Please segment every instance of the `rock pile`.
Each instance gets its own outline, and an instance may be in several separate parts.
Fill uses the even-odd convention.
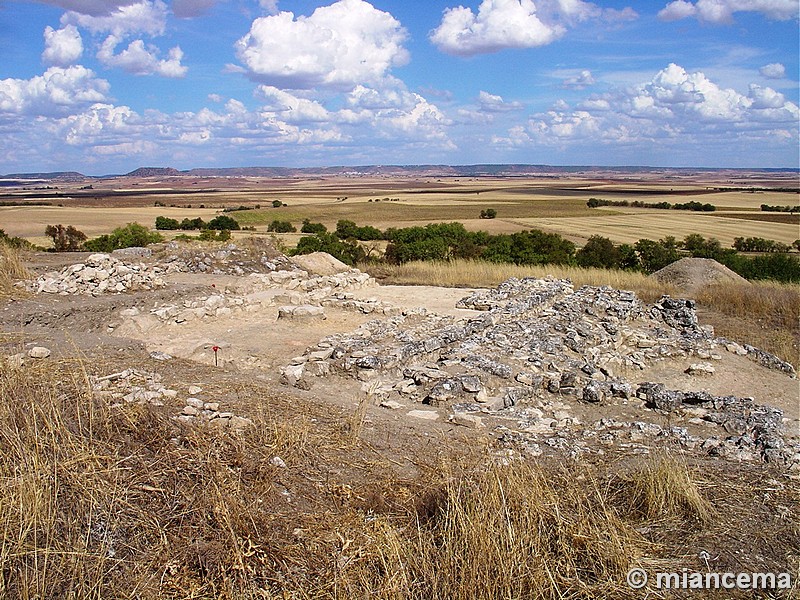
[[[57,272],[48,273],[35,280],[26,283],[26,288],[35,293],[41,293],[67,295],[90,295],[95,296],[108,293],[121,293],[133,290],[150,290],[164,285],[162,268],[130,263],[108,255],[109,254],[91,254],[84,262],[68,266]]]
[[[253,273],[234,290],[220,290],[210,295],[187,299],[182,302],[155,306],[147,312],[138,308],[123,309],[119,314],[123,321],[122,325],[129,323],[142,331],[161,323],[183,324],[210,318],[222,318],[249,312],[257,312],[267,307],[280,306],[279,317],[285,318],[324,317],[321,307],[332,306],[364,313],[395,314],[399,311],[396,307],[376,299],[357,300],[351,290],[357,290],[376,285],[376,281],[367,274],[352,268],[346,272],[327,276],[310,276],[307,272],[299,270],[281,270],[268,273]],[[124,326],[117,334],[124,334],[127,330]]]
[[[692,301],[665,297],[650,307],[641,302],[634,293],[605,287],[584,286],[576,290],[567,279],[511,279],[492,290],[480,291],[460,300],[458,307],[484,311],[481,315],[461,320],[430,313],[422,309],[384,319],[369,321],[353,332],[328,336],[283,370],[283,382],[300,387],[312,386],[315,378],[334,373],[374,383],[377,395],[389,407],[396,400],[452,409],[451,421],[463,420],[457,415],[487,413],[519,418],[521,409],[536,411],[525,415],[522,429],[540,433],[578,426],[579,422],[565,410],[571,405],[591,404],[640,403],[637,394],[653,409],[661,411],[696,411],[688,416],[737,434],[736,447],[773,460],[800,461],[800,452],[780,447],[777,434],[781,412],[754,404],[751,399],[717,398],[703,392],[674,392],[656,387],[638,386],[619,374],[639,371],[667,358],[719,360],[723,351],[737,352],[738,348],[714,339],[712,329],[699,326]],[[690,366],[691,375],[701,379],[714,374],[713,364],[699,361]],[[663,433],[660,429],[655,433],[680,438],[687,444],[703,442],[687,438],[683,431]]]
[[[164,248],[164,257],[160,262],[167,273],[183,272],[190,273],[205,273],[217,275],[227,274],[240,276],[255,273],[269,273],[274,271],[291,270],[296,269],[290,259],[267,244],[260,248],[247,248],[231,243],[216,249],[201,249],[179,244],[175,242],[169,242]]]

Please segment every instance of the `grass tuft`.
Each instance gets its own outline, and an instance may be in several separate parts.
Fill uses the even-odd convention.
[[[0,242],[0,298],[6,298],[23,296],[26,293],[13,285],[18,281],[31,278],[32,276],[29,270],[23,265],[22,255],[20,250],[4,243]]]
[[[659,452],[626,478],[625,493],[627,510],[645,520],[680,519],[688,519],[707,524],[712,515],[711,506],[701,493],[698,485],[684,460],[669,454]]]

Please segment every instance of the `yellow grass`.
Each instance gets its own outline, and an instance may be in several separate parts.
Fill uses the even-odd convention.
[[[5,244],[0,241],[0,298],[5,298],[24,294],[20,289],[13,285],[20,280],[31,278],[31,274],[23,263],[20,251]]]
[[[715,329],[715,334],[743,343],[748,343],[774,354],[794,365],[800,367],[800,285],[753,281],[749,284],[726,283],[710,285],[699,291],[696,299],[700,307],[711,309],[708,319]]]
[[[0,371],[0,598],[262,599],[266,598],[333,599],[475,600],[490,598],[641,598],[625,584],[625,574],[632,565],[660,563],[667,572],[686,566],[685,547],[708,542],[725,553],[739,549],[737,538],[730,542],[730,526],[781,565],[797,544],[799,532],[786,521],[763,542],[758,535],[762,523],[742,508],[753,502],[763,511],[797,510],[797,499],[771,487],[769,495],[747,487],[763,480],[761,470],[731,483],[728,476],[707,470],[705,477],[717,477],[710,489],[723,487],[713,519],[693,473],[684,462],[661,456],[630,459],[625,475],[611,475],[618,467],[597,461],[550,465],[519,460],[501,464],[488,452],[441,448],[441,462],[433,458],[430,446],[412,458],[422,474],[404,480],[365,458],[376,450],[341,424],[350,417],[317,407],[312,419],[295,397],[283,405],[259,386],[237,388],[237,394],[253,395],[252,406],[269,407],[250,415],[255,425],[239,434],[179,424],[170,418],[170,409],[126,404],[115,408],[87,386],[86,365],[76,361],[32,363],[14,370],[2,361]],[[659,528],[659,546],[641,536],[652,524]],[[273,456],[281,456],[288,468],[271,465]]]
[[[628,214],[620,214],[620,210],[615,207],[615,214],[608,215],[605,209],[596,209],[596,216],[530,219],[516,219],[520,227],[537,228],[560,234],[580,244],[593,235],[608,237],[615,243],[634,243],[642,238],[658,239],[671,235],[681,240],[690,233],[698,233],[706,237],[716,238],[725,246],[730,247],[736,237],[761,237],[790,244],[798,238],[798,226],[787,223],[774,223],[730,218],[709,213],[687,213],[683,211],[665,210],[633,209]]]
[[[386,283],[416,285],[430,285],[448,287],[493,287],[512,277],[520,278],[529,277],[543,278],[550,277],[570,279],[576,287],[584,285],[601,286],[606,285],[619,289],[625,289],[634,291],[647,301],[657,299],[663,294],[675,293],[675,289],[641,273],[636,272],[557,265],[527,266],[482,261],[455,260],[448,262],[416,261],[401,265],[364,265],[360,267]]]

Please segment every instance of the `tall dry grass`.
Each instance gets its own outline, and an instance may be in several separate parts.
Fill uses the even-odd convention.
[[[698,292],[697,299],[699,307],[712,311],[707,316],[710,323],[714,326],[716,334],[743,343],[748,343],[774,354],[796,366],[800,366],[800,285],[757,281],[747,284],[727,283],[709,285]]]
[[[31,274],[28,269],[24,266],[21,251],[4,243],[0,242],[0,298],[5,298],[23,295],[23,291],[13,285],[18,281],[31,278]]]
[[[429,285],[447,287],[494,287],[509,278],[543,277],[569,278],[575,286],[589,285],[596,286],[606,285],[620,289],[633,290],[647,301],[659,298],[663,294],[675,293],[675,289],[637,272],[559,265],[522,266],[506,263],[494,263],[485,261],[463,260],[454,260],[449,262],[433,261],[416,261],[398,265],[364,265],[360,267],[386,283],[406,285]]]
[[[81,362],[41,362],[16,369],[0,364],[0,598],[270,599],[279,598],[469,599],[502,598],[641,598],[625,584],[625,572],[635,564],[652,564],[664,539],[680,539],[718,524],[720,545],[726,543],[726,520],[707,519],[707,502],[694,473],[684,462],[661,456],[634,459],[624,475],[610,474],[609,465],[573,462],[552,466],[519,460],[501,465],[482,452],[446,451],[439,462],[425,463],[416,457],[423,475],[404,480],[364,459],[371,446],[332,419],[310,418],[296,404],[290,414],[277,409],[252,415],[255,426],[238,433],[177,423],[164,408],[130,405],[113,408],[92,393]],[[640,532],[653,520],[663,525],[658,545],[644,539]],[[779,543],[767,541],[782,561],[784,547],[796,547],[797,531]],[[725,496],[728,503],[749,492],[741,485]],[[661,559],[669,571],[686,565]],[[277,467],[270,458],[280,455],[288,467]]]

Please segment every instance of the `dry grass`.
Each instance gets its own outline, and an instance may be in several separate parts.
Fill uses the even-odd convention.
[[[615,288],[633,290],[644,300],[649,301],[657,299],[663,294],[676,293],[675,289],[637,272],[555,265],[527,266],[479,261],[456,260],[449,262],[416,261],[400,265],[361,265],[361,268],[387,284],[430,285],[448,287],[494,287],[509,278],[539,277],[569,278],[577,288],[583,285],[602,286],[607,285]]]
[[[639,515],[645,520],[678,519],[686,518],[703,523],[710,521],[712,513],[711,506],[701,493],[694,476],[690,471],[685,461],[671,454],[658,453],[638,470],[628,476],[625,497],[631,513]]]
[[[673,558],[688,535],[707,535],[722,550],[738,552],[737,541],[727,550],[727,522],[722,514],[708,522],[708,508],[691,471],[684,463],[661,457],[636,459],[625,476],[609,475],[608,465],[580,462],[549,466],[520,460],[501,465],[482,452],[446,451],[440,463],[420,463],[421,477],[401,480],[364,459],[370,445],[337,423],[309,417],[296,402],[288,414],[271,405],[270,412],[251,414],[256,426],[238,434],[177,423],[159,408],[131,405],[113,408],[90,392],[82,362],[38,362],[15,371],[0,363],[0,598],[264,599],[283,598],[481,599],[486,598],[641,598],[623,583],[628,568],[657,559],[674,569],[683,566]],[[754,549],[781,565],[800,532],[784,527],[779,542],[766,535]],[[772,491],[768,502],[754,489],[752,502],[769,518],[777,518],[776,502],[797,511],[798,501]],[[738,485],[725,493],[726,510],[736,516],[748,515],[749,487]],[[661,525],[659,543],[648,542],[638,530],[654,520]],[[269,459],[280,455],[288,467],[276,467]],[[757,521],[749,523],[755,532],[766,528]]]
[[[31,278],[32,276],[29,270],[24,266],[22,258],[21,251],[5,244],[0,243],[0,298],[18,297],[25,293],[13,285],[18,281]]]
[[[716,334],[743,343],[748,343],[774,354],[796,366],[800,365],[800,286],[793,284],[782,284],[770,282],[752,282],[748,284],[725,283],[708,286],[700,291],[697,296],[698,305],[712,312],[704,317],[714,326]]]

